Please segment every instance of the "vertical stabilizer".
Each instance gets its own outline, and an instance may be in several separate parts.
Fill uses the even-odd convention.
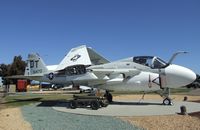
[[[48,70],[45,64],[42,59],[38,54],[34,53],[35,54],[29,54],[28,56],[27,65],[25,70],[25,74],[23,75],[27,76],[36,75],[40,75],[45,73],[49,71]]]

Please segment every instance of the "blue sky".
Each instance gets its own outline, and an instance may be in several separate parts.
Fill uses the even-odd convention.
[[[29,52],[35,52],[39,53],[47,64],[58,64],[69,50],[74,47],[84,44],[91,47],[111,61],[132,56],[141,55],[157,55],[167,61],[175,51],[182,50],[189,51],[190,53],[186,55],[180,55],[173,63],[188,67],[200,74],[200,44],[200,0],[0,0],[0,63],[11,63],[15,55],[21,55],[25,61]]]

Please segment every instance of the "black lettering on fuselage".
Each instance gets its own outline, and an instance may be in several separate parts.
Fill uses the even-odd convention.
[[[39,60],[35,61],[35,67],[38,68],[38,64]]]
[[[42,69],[36,69],[38,70],[33,70],[32,72],[33,74],[42,73]]]
[[[30,68],[38,68],[38,64],[39,60],[36,61],[32,60],[30,62]]]

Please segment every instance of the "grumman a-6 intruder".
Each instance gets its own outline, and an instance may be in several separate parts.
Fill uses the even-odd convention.
[[[98,88],[106,90],[106,96],[108,101],[112,101],[112,95],[108,92],[113,91],[149,91],[164,90],[160,94],[164,99],[163,104],[167,105],[171,105],[171,100],[169,96],[170,93],[169,88],[175,88],[187,85],[193,82],[196,78],[196,74],[191,70],[187,68],[173,64],[171,63],[177,55],[181,53],[187,53],[185,52],[179,52],[174,54],[168,63],[159,58],[155,56],[140,56],[132,57],[112,62],[109,62],[108,60],[101,56],[92,49],[84,45],[76,48],[71,49],[70,51],[64,58],[59,65],[46,66],[41,57],[37,54],[29,54],[28,56],[27,65],[24,76],[17,76],[22,78],[26,78],[43,82],[49,82],[54,84],[77,85],[83,85],[88,86],[94,88]]]

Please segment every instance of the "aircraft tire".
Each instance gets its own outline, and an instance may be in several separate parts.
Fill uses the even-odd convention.
[[[171,99],[167,98],[166,97],[163,101],[163,104],[166,105],[172,105]]]
[[[107,99],[109,103],[113,101],[113,97],[111,93],[108,93],[107,95]]]
[[[105,99],[106,98],[108,102],[109,103],[113,101],[113,97],[112,94],[107,91],[106,92],[104,95]]]
[[[107,107],[109,103],[107,99],[105,99],[100,102],[101,107]]]

